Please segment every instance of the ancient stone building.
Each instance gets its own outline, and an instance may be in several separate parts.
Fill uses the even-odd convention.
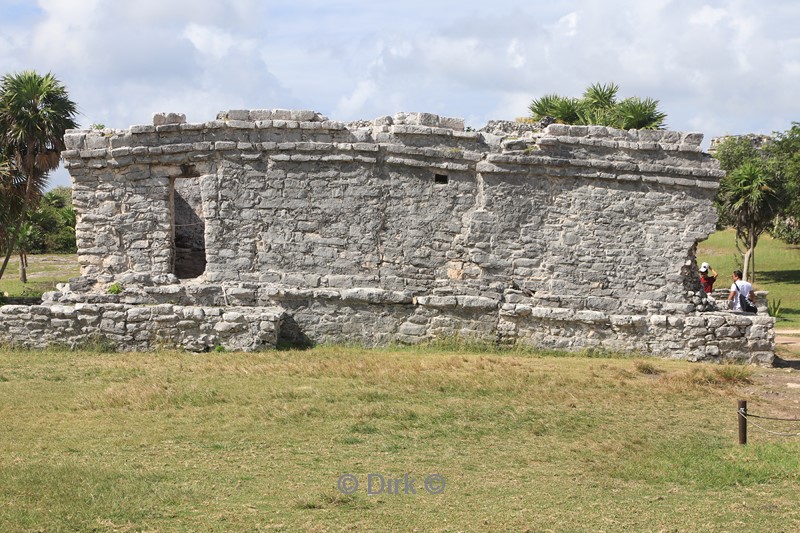
[[[714,160],[700,150],[701,134],[660,131],[622,131],[604,127],[551,125],[540,131],[510,123],[491,123],[480,132],[466,131],[462,120],[408,112],[355,123],[334,122],[312,111],[246,110],[221,113],[214,121],[192,124],[175,114],[157,114],[153,124],[123,130],[71,131],[63,157],[73,179],[81,277],[48,297],[42,306],[0,308],[0,324],[17,343],[80,342],[98,335],[124,349],[146,349],[169,344],[197,350],[214,348],[254,349],[282,342],[305,343],[356,341],[371,344],[424,341],[435,337],[456,336],[557,348],[627,350],[688,359],[730,359],[769,362],[773,359],[773,319],[711,310],[699,291],[694,250],[714,229],[716,217],[712,201],[722,174]]]

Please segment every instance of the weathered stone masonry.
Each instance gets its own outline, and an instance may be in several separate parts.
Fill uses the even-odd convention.
[[[18,306],[0,307],[0,324],[17,343],[50,343],[18,317],[31,315],[57,339],[74,343],[98,334],[126,349],[148,349],[165,343],[201,350],[217,345],[245,349],[274,345],[278,340],[314,342],[355,341],[367,343],[410,342],[451,335],[570,349],[599,347],[694,359],[772,360],[774,332],[772,318],[711,311],[699,293],[694,255],[697,242],[712,233],[716,219],[712,201],[722,173],[700,146],[702,135],[660,131],[622,131],[609,128],[551,125],[542,131],[525,131],[505,122],[479,132],[464,131],[463,121],[426,114],[405,114],[354,123],[333,122],[312,111],[259,110],[222,112],[216,121],[188,125],[180,115],[156,115],[153,126],[134,126],[127,130],[74,131],[67,134],[64,157],[73,179],[82,277],[31,310]],[[104,288],[115,281],[125,289],[120,295],[108,295]]]

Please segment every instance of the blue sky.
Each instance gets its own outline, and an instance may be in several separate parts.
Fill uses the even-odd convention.
[[[210,120],[221,110],[247,108],[283,108],[312,109],[339,120],[367,119],[403,111],[421,111],[466,118],[467,124],[478,128],[489,120],[522,117],[531,98],[554,92],[577,97],[589,83],[614,81],[621,86],[621,96],[647,96],[659,99],[670,129],[703,132],[707,138],[727,134],[784,130],[800,117],[800,32],[800,2],[789,0],[647,0],[483,1],[459,0],[383,2],[375,0],[45,0],[33,1],[0,0],[0,73],[30,69],[53,72],[66,85],[81,111],[80,124],[100,123],[117,128],[149,123],[154,111],[184,112],[191,123]],[[53,185],[70,183],[63,169],[54,176]]]

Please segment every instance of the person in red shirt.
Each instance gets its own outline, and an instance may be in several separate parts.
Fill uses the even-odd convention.
[[[711,294],[713,290],[713,286],[717,278],[718,274],[707,262],[703,262],[699,270],[700,274],[700,282],[704,292],[707,294]],[[710,271],[713,275],[710,275],[709,272]]]

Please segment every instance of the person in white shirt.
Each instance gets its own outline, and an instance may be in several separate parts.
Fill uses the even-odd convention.
[[[742,280],[742,272],[738,270],[733,272],[733,283],[731,286],[728,300],[732,302],[732,310],[737,311],[742,311],[739,298],[740,294],[745,296],[749,301],[753,302],[752,285],[748,282]]]

